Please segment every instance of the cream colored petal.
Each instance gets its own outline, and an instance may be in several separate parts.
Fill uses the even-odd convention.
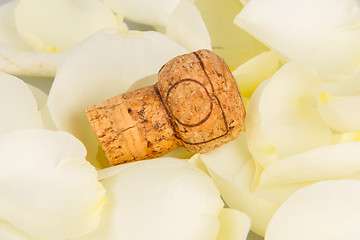
[[[32,93],[26,84],[21,80],[14,76],[4,73],[0,72],[0,101],[1,115],[0,136],[10,132],[18,129],[31,128],[41,128],[42,124],[36,101]]]
[[[299,0],[295,1],[279,0],[251,0],[244,8],[236,18],[235,23],[243,28],[276,51],[284,55],[291,60],[298,61],[323,72],[329,74],[351,74],[358,68],[360,57],[360,47],[358,43],[360,39],[360,31],[359,27],[360,19],[360,2],[352,0]]]
[[[340,178],[348,176],[360,171],[360,162],[358,161],[360,157],[360,142],[349,142],[347,143],[342,143],[318,148],[311,151],[298,154],[282,159],[268,167],[264,170],[261,176],[260,185],[265,186],[289,184],[318,181],[320,180]]]
[[[320,100],[318,105],[318,109],[321,116],[325,123],[334,130],[341,133],[351,132],[360,130],[360,96],[344,97],[332,97],[325,93],[320,93]]]
[[[220,231],[217,240],[246,240],[250,229],[251,223],[251,221],[249,217],[245,214],[239,211],[233,209],[225,208],[220,212],[219,218],[220,224]]]
[[[360,181],[350,180],[335,180],[331,181],[326,181],[317,183],[299,190],[286,200],[275,214],[271,220],[268,228],[266,232],[265,240],[286,240],[290,239],[295,240],[310,240],[327,239],[331,240],[340,239],[357,239],[360,234],[360,230],[358,224],[360,221]]]
[[[258,41],[248,33],[236,26],[232,21],[242,8],[242,4],[237,0],[225,0],[221,1],[215,0],[195,0],[195,4],[199,10],[209,32],[213,51],[222,57],[223,57],[230,66],[231,69],[235,69],[243,63],[256,56],[262,52],[268,50],[268,48]]]
[[[281,67],[281,60],[278,55],[271,51],[267,51],[269,52],[264,52],[260,54],[241,65],[233,71],[233,73],[242,96],[246,97],[250,99],[253,93],[260,83],[269,78]]]
[[[264,167],[266,167],[277,159],[283,158],[298,153],[310,150],[325,145],[333,144],[333,135],[331,130],[324,123],[320,117],[316,107],[317,98],[315,97],[321,86],[321,81],[316,73],[306,70],[293,62],[286,64],[269,79],[260,86],[259,91],[255,92],[248,106],[247,123],[246,127],[248,136],[248,146],[255,159]]]
[[[67,57],[59,69],[49,94],[48,105],[51,115],[58,128],[72,133],[84,143],[88,152],[87,159],[97,167],[102,167],[98,162],[107,162],[85,114],[85,109],[126,91],[137,80],[149,75],[156,74],[162,65],[175,56],[188,52],[184,48],[174,42],[167,37],[157,32],[141,32],[135,31],[123,32],[119,32],[115,30],[106,30],[96,34],[91,38],[75,47],[69,52]]]
[[[216,239],[219,229],[219,222],[218,217],[223,206],[222,201],[217,190],[209,176],[202,172],[183,160],[172,158],[159,158],[150,160],[133,163],[126,167],[112,167],[100,170],[99,175],[109,176],[101,181],[107,192],[107,202],[102,213],[102,219],[98,229],[80,239],[92,240],[105,239],[109,240],[126,239],[138,240],[181,239],[193,240],[204,239]]]
[[[8,1],[7,3],[3,4],[0,3],[0,43],[1,45],[5,45],[12,48],[17,49],[21,51],[32,51],[32,50],[31,46],[27,44],[27,43],[19,34],[16,29],[15,22],[14,14],[14,10],[16,6],[18,3],[18,1]]]
[[[0,239],[13,240],[47,240],[43,238],[37,238],[39,237],[32,236],[18,229],[14,226],[7,222],[2,220],[0,220]]]
[[[19,1],[11,1],[3,5],[0,5],[0,71],[6,72],[12,74],[18,75],[43,76],[54,76],[58,65],[61,59],[62,55],[53,53],[35,53],[31,46],[20,36],[16,29],[14,15],[14,10],[18,2]]]
[[[0,159],[2,167],[0,171],[0,217],[22,230],[32,235],[49,239],[64,239],[90,232],[96,228],[99,220],[99,213],[104,201],[104,191],[101,185],[97,180],[97,172],[85,159],[86,151],[82,143],[68,133],[64,132],[39,129],[37,130],[19,130],[6,135],[0,138]]]
[[[134,0],[130,1],[122,0],[104,0],[104,3],[108,5],[114,12],[118,13],[135,22],[151,25],[160,26],[165,26],[171,13],[179,3],[182,0],[155,0],[151,1],[143,0]]]
[[[29,88],[33,95],[36,101],[39,110],[40,109],[46,104],[46,103],[48,95],[44,92],[38,88],[30,84],[27,84],[28,89]]]
[[[252,190],[252,186],[255,176],[256,167],[250,154],[247,149],[245,136],[243,133],[239,138],[223,146],[208,153],[201,154],[201,157],[224,200],[229,207],[236,209],[245,213],[249,216],[252,222],[251,230],[256,233],[263,236],[265,232],[268,223],[271,217],[280,205],[257,196]]]
[[[118,26],[115,16],[101,1],[95,0],[82,0],[70,1],[54,0],[50,1],[44,0],[20,0],[15,10],[15,19],[16,27],[19,33],[35,50],[39,51],[62,52],[87,38],[98,31],[107,28],[117,28]]]
[[[190,51],[195,51],[201,49],[211,49],[211,42],[210,37],[205,24],[198,10],[195,5],[190,3],[187,1],[181,1],[173,11],[170,16],[167,22],[166,35],[180,44]]]

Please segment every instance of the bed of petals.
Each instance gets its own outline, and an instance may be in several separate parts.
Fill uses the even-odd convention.
[[[19,240],[83,240],[204,239],[208,240],[357,239],[360,234],[357,224],[360,220],[360,42],[360,3],[355,0],[223,0],[102,0],[51,1],[41,0],[10,0],[0,6],[0,162],[0,239]],[[211,49],[226,60],[233,72],[247,108],[245,131],[235,140],[211,152],[193,155],[181,148],[157,159],[109,167],[85,114],[85,108],[126,91],[155,83],[157,73],[161,66],[173,57],[203,48]]]

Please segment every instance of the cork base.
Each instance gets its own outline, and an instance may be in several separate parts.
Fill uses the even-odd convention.
[[[122,94],[97,105],[90,107],[86,109],[86,114],[105,153],[110,165],[114,165],[124,163],[140,160],[153,158],[161,156],[174,149],[178,146],[178,141],[175,136],[167,113],[153,85],[144,88]]]

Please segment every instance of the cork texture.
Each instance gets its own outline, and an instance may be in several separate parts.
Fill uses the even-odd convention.
[[[169,61],[159,70],[158,81],[155,85],[122,94],[97,105],[87,108],[87,116],[111,166],[112,165],[159,157],[181,145],[191,152],[203,153],[214,149],[236,138],[242,132],[245,116],[245,111],[242,99],[231,72],[223,59],[219,57],[209,50],[200,50],[195,52],[179,56]]]
[[[241,97],[231,72],[223,59],[219,57],[209,50],[200,50],[195,52],[177,57],[171,60],[160,69],[158,76],[158,81],[156,85],[169,115],[171,116],[172,125],[176,136],[190,152],[207,152],[228,142],[236,138],[242,132],[245,116],[245,111]]]
[[[111,165],[158,157],[163,155],[177,147],[178,140],[175,137],[166,112],[153,86],[139,89],[132,92],[128,92],[110,99],[100,104],[87,108],[87,115],[90,122],[110,164]]]

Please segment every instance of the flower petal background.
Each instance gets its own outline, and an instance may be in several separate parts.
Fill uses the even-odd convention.
[[[224,228],[221,240],[240,239],[245,239],[248,231],[250,223],[247,217],[233,210],[229,210],[222,214],[223,203],[215,186],[207,175],[184,160],[173,158],[159,158],[148,161],[137,162],[104,169],[99,171],[99,177],[107,192],[107,202],[102,213],[102,221],[98,229],[80,239],[88,240],[101,238],[112,239],[190,239],[216,239],[221,228],[219,224],[232,218],[236,220],[233,224]]]
[[[210,174],[221,194],[226,204],[230,207],[246,213],[250,218],[252,223],[251,230],[258,234],[264,236],[268,222],[279,206],[279,204],[268,200],[258,196],[253,191],[252,186],[255,181],[256,183],[256,167],[250,153],[247,148],[245,133],[243,133],[239,138],[220,147],[210,152],[201,155],[201,159],[207,168]]]
[[[298,0],[294,1],[280,0],[251,0],[244,8],[236,18],[235,23],[243,28],[275,51],[292,60],[300,62],[327,75],[353,74],[359,66],[360,48],[358,44],[360,37],[360,30],[358,26],[360,19],[360,2],[352,0]]]
[[[99,213],[104,202],[104,189],[97,180],[97,171],[85,159],[86,151],[82,143],[68,133],[39,129],[34,130],[17,130],[0,138],[0,159],[2,167],[0,171],[0,217],[17,228],[35,236],[51,239],[64,239],[86,233],[96,228],[99,220]]]
[[[18,4],[15,9],[15,19],[16,27],[19,33],[35,51],[63,52],[78,43],[89,37],[97,31],[107,28],[118,28],[115,16],[101,1],[95,0],[82,0],[72,1],[54,0],[50,1],[44,0],[19,0]]]
[[[106,165],[105,157],[93,132],[85,114],[85,108],[99,103],[124,92],[136,81],[148,75],[156,74],[162,65],[175,56],[182,54],[187,53],[187,50],[164,35],[156,32],[141,32],[137,31],[119,32],[116,30],[105,30],[96,34],[86,41],[78,45],[68,52],[67,57],[59,68],[50,91],[47,105],[48,105],[51,115],[56,125],[59,129],[67,131],[73,134],[81,140],[87,148],[88,152],[87,159],[97,167],[101,167],[99,161]]]
[[[210,37],[205,24],[196,6],[191,3],[187,1],[181,1],[172,12],[167,22],[166,29],[166,34],[172,39],[176,41],[190,51],[195,51],[201,49],[211,49],[211,42]]]
[[[155,0],[151,1],[143,0],[135,0],[131,1],[123,0],[104,0],[104,3],[108,5],[110,9],[132,21],[149,25],[158,26],[166,26],[168,19],[172,12],[175,8],[182,0]]]
[[[249,103],[246,122],[247,135],[249,149],[256,161],[265,168],[278,159],[333,143],[333,135],[331,130],[322,120],[316,108],[316,97],[321,85],[321,80],[315,72],[309,71],[294,62],[291,62],[286,64],[269,79],[260,86],[255,92]]]
[[[333,180],[320,182],[304,188],[293,194],[290,198],[286,200],[275,214],[269,224],[265,239],[268,240],[284,240],[290,239],[294,240],[337,239],[357,239],[360,234],[358,226],[360,219],[360,181],[352,180]]]
[[[54,76],[57,66],[61,60],[63,54],[47,53],[36,53],[31,47],[18,33],[15,24],[14,11],[18,1],[10,1],[10,2],[0,5],[0,70],[12,74],[21,75],[50,76]]]
[[[2,72],[0,72],[0,99],[1,115],[0,136],[5,135],[5,134],[18,129],[31,128],[42,128],[42,123],[41,118],[38,109],[36,101],[32,93],[28,87],[23,81],[16,77]]]
[[[195,0],[194,3],[198,8],[205,23],[210,36],[213,51],[224,59],[232,70],[236,68],[253,57],[269,49],[257,40],[251,35],[235,25],[233,22],[235,17],[242,8],[242,4],[237,0],[225,0],[221,1],[215,0]]]

